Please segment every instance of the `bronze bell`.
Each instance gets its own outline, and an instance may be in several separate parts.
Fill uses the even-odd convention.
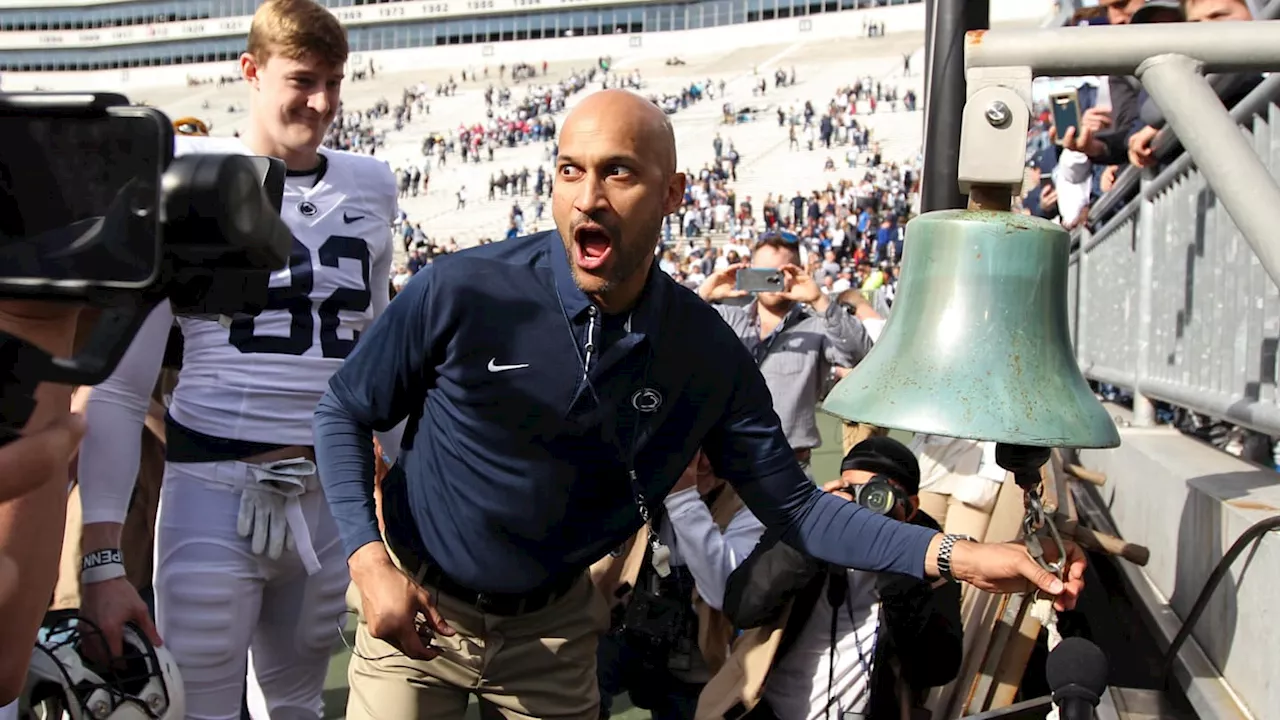
[[[890,319],[871,352],[829,394],[822,409],[848,421],[916,432],[1025,446],[1106,448],[1121,444],[1115,424],[1089,388],[1073,356],[1066,304],[1070,236],[1061,227],[1042,219],[1005,212],[945,210],[923,214],[908,224],[900,282]]]

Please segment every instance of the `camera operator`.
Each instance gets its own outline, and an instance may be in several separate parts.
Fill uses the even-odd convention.
[[[634,706],[649,710],[654,720],[692,719],[699,695],[707,680],[715,674],[726,659],[733,628],[720,611],[728,575],[750,553],[762,531],[760,523],[746,508],[731,486],[715,476],[707,456],[699,451],[664,501],[665,516],[658,522],[659,534],[670,557],[647,550],[637,577],[627,579],[635,588],[627,602],[617,608],[610,632],[600,639],[597,668],[601,697],[601,718],[608,718],[612,697],[626,690]]]
[[[31,652],[57,578],[69,472],[69,461],[83,431],[80,419],[70,413],[71,387],[42,383],[35,390],[36,405],[19,438],[0,447],[0,611],[6,619],[0,632],[0,706],[14,701],[22,689]],[[51,354],[65,356],[72,348],[79,308],[72,305],[27,301],[4,301],[0,303],[0,332],[19,338]],[[7,361],[1,372],[8,373],[14,365]]]
[[[750,719],[832,718],[899,718],[900,699],[915,706],[924,690],[950,681],[958,672],[963,653],[959,586],[951,582],[937,585],[903,575],[840,569],[803,555],[782,541],[779,533],[770,531],[729,579],[726,590],[724,612],[739,628],[762,628],[740,639],[734,648],[734,657],[708,685],[699,703],[699,717],[721,717],[735,709],[748,711]],[[937,522],[918,510],[919,465],[912,452],[889,437],[872,437],[855,446],[842,461],[840,479],[826,484],[824,490],[898,520],[937,530]]]

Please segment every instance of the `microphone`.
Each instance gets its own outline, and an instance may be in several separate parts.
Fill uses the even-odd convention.
[[[1105,654],[1093,643],[1080,637],[1069,637],[1062,640],[1048,656],[1046,666],[1046,680],[1051,689],[1053,702],[1058,707],[1060,720],[1093,720],[1093,710],[1097,707],[1106,688],[1109,669]]]

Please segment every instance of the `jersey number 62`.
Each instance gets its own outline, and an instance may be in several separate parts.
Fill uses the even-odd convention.
[[[339,311],[364,312],[371,303],[370,280],[370,256],[366,241],[353,237],[336,235],[328,238],[320,247],[318,253],[320,264],[337,269],[340,259],[358,260],[361,265],[362,288],[336,288],[313,313],[313,263],[310,248],[294,238],[289,267],[291,280],[290,286],[269,288],[265,310],[288,311],[291,315],[290,333],[287,337],[255,335],[255,320],[251,318],[235,319],[230,326],[229,342],[243,353],[267,353],[303,355],[313,346],[315,323],[319,317],[322,356],[326,358],[345,359],[354,348],[360,334],[353,331],[351,340],[338,337]]]

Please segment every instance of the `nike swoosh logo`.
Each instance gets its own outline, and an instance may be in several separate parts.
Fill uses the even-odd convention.
[[[365,215],[352,216],[344,212],[343,219],[346,224],[349,224],[365,218]]]
[[[501,365],[496,364],[496,358],[492,358],[489,362],[487,367],[490,372],[502,372],[512,370],[521,369],[529,367],[529,364],[523,364]]]

